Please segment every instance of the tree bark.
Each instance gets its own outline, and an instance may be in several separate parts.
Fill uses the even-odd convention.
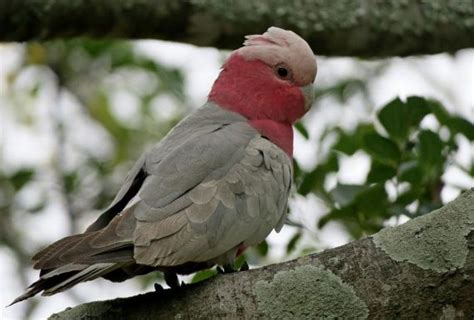
[[[471,319],[474,315],[474,188],[444,207],[394,228],[387,228],[374,235],[340,247],[287,262],[257,269],[218,276],[203,282],[187,286],[179,290],[166,290],[125,298],[87,303],[51,316],[52,320],[73,319],[319,319]]]
[[[275,0],[252,1],[210,0],[128,0],[120,1],[98,0],[0,0],[0,41],[25,41],[84,36],[98,38],[149,38],[169,40],[228,49],[235,49],[241,45],[244,35],[262,32],[272,25],[292,29],[306,39],[317,54],[325,55],[374,57],[452,52],[464,48],[474,47],[474,7],[471,0],[405,0],[301,0],[297,1]]]

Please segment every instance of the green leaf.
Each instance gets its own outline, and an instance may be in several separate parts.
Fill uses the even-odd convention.
[[[325,226],[329,221],[334,220],[339,220],[354,219],[355,217],[355,210],[353,206],[348,206],[337,209],[334,209],[324,216],[318,221],[318,228],[321,228]]]
[[[449,113],[440,102],[434,100],[430,100],[429,103],[431,109],[433,113],[442,126],[443,125],[449,128],[452,134],[462,134],[468,138],[469,140],[474,141],[474,124],[467,120],[458,116],[453,116],[449,114]]]
[[[331,153],[326,161],[320,164],[314,169],[310,172],[303,175],[302,181],[298,189],[298,194],[305,195],[319,188],[323,187],[325,179],[328,173],[333,172],[338,170],[338,159],[336,153]]]
[[[305,173],[300,167],[296,159],[293,159],[293,165],[294,179],[295,185],[299,186],[301,183],[302,177]]]
[[[334,201],[340,205],[342,207],[346,206],[352,203],[359,192],[361,192],[364,188],[364,186],[362,185],[346,184],[342,184],[338,183],[335,188],[333,188],[330,192],[330,194]]]
[[[400,158],[401,153],[396,143],[389,139],[381,136],[374,132],[368,134],[364,136],[363,143],[364,150],[368,152],[372,157],[380,162],[386,163],[391,165],[396,166]]]
[[[424,98],[418,97],[409,97],[406,103],[397,98],[393,100],[383,107],[378,114],[378,118],[391,138],[401,143],[405,142],[410,134],[410,130],[418,127],[418,125],[425,115],[429,113],[430,109],[428,104]]]
[[[459,117],[455,116],[457,117],[452,117],[450,121],[449,122],[450,129],[456,133],[458,133],[462,134],[467,137],[470,141],[474,141],[474,124],[471,122],[463,118]]]
[[[409,120],[412,127],[417,127],[421,121],[426,115],[430,113],[431,109],[430,108],[429,100],[424,98],[415,96],[407,97],[406,105],[409,111],[410,116]]]
[[[341,130],[337,130],[338,134],[338,139],[334,145],[333,150],[339,151],[348,155],[353,155],[357,151],[362,148],[363,142],[363,138],[366,134],[370,133],[375,132],[375,130],[372,124],[367,124],[363,123],[358,125],[356,129],[352,132],[348,133]]]
[[[295,248],[297,243],[298,243],[301,238],[301,233],[296,233],[290,240],[287,245],[286,248],[286,253],[288,254],[292,252]]]
[[[327,87],[322,88],[318,87],[315,91],[315,97],[320,98],[325,95],[330,95],[337,99],[342,103],[345,103],[350,97],[359,92],[367,93],[367,85],[366,81],[360,79],[354,78],[348,78],[350,79],[345,79],[338,82],[334,85]]]
[[[390,217],[395,216],[393,217],[398,217],[402,215],[411,216],[411,213],[405,207],[405,205],[402,205],[398,203],[393,203],[395,204],[391,204],[387,209],[388,214]],[[397,223],[398,225],[398,220]]]
[[[301,121],[299,122],[297,122],[294,126],[297,131],[306,139],[309,139],[309,134],[307,130]]]
[[[429,100],[429,105],[433,114],[434,114],[440,124],[448,126],[450,119],[450,115],[441,103],[435,100]]]
[[[429,130],[422,130],[418,136],[419,142],[418,148],[420,163],[423,167],[427,168],[430,170],[435,167],[440,167],[444,163],[443,148],[443,143],[439,136],[435,133]]]
[[[13,186],[17,191],[23,188],[32,178],[34,174],[34,171],[29,169],[22,169],[14,173],[10,178],[10,180]]]
[[[378,183],[370,185],[344,185],[340,184],[333,190],[332,194],[339,203],[345,205],[334,209],[320,219],[318,223],[319,228],[323,227],[326,223],[332,220],[339,220],[343,222],[346,227],[350,227],[350,233],[358,235],[362,232],[377,232],[382,226],[382,221],[389,216],[389,203],[384,183]]]
[[[431,212],[432,211],[441,207],[443,205],[440,203],[434,203],[430,201],[421,201],[421,202],[416,213],[416,216],[420,216]]]
[[[419,192],[415,189],[411,188],[399,194],[395,202],[403,206],[406,206],[412,203],[418,199],[419,197]]]
[[[365,219],[369,216],[381,216],[386,214],[387,200],[387,194],[383,183],[378,183],[365,188],[356,196],[355,203],[357,207],[357,211],[363,214]]]
[[[379,120],[389,135],[397,140],[402,141],[406,138],[408,134],[409,124],[407,120],[408,117],[405,104],[398,98],[396,98],[383,107],[380,111],[377,116]]]
[[[344,132],[340,132],[339,137],[335,144],[333,146],[333,150],[339,151],[345,154],[349,155],[353,155],[359,148],[356,137],[352,134],[348,134]]]
[[[78,181],[78,177],[77,172],[73,172],[65,174],[64,174],[63,178],[65,190],[68,193],[72,193],[76,187]]]
[[[214,269],[205,269],[207,270],[200,271],[196,273],[193,277],[191,281],[191,283],[195,283],[203,281],[217,275],[217,271]]]
[[[240,270],[243,265],[243,264],[247,262],[247,259],[245,254],[241,254],[235,259],[234,264],[234,269],[236,270]]]
[[[369,183],[382,182],[390,179],[396,175],[396,169],[391,166],[389,166],[377,161],[373,161],[371,165],[371,167],[367,177],[367,183]]]
[[[263,241],[255,247],[257,252],[260,256],[265,257],[268,253],[269,247],[267,242],[265,241]]]
[[[408,182],[414,185],[420,185],[424,183],[424,174],[423,170],[420,166],[420,164],[415,160],[414,160],[402,163],[399,167],[399,175],[398,177],[400,181],[403,181]]]

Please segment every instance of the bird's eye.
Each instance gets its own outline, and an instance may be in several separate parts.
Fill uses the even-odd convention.
[[[278,75],[283,78],[287,77],[288,73],[288,70],[287,69],[283,67],[279,67],[277,70]]]
[[[274,72],[278,78],[282,79],[283,80],[292,80],[292,74],[290,69],[284,64],[279,64],[274,67]]]

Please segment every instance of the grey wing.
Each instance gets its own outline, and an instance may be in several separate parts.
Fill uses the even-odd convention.
[[[135,195],[142,186],[143,182],[147,176],[144,168],[145,164],[146,154],[143,154],[137,161],[129,172],[122,186],[114,199],[107,209],[87,228],[86,232],[97,231],[107,226],[117,214],[121,212]]]
[[[216,247],[219,238],[231,243],[234,239],[222,233],[229,229],[227,221],[235,221],[236,210],[246,204],[245,195],[240,189],[249,191],[253,182],[245,178],[236,180],[231,178],[223,179],[243,158],[251,162],[251,171],[255,170],[252,159],[246,156],[246,146],[258,133],[246,123],[243,117],[208,104],[195,112],[181,123],[156,146],[138,160],[112,204],[89,228],[87,232],[60,239],[34,256],[35,268],[41,269],[40,277],[15,303],[43,291],[47,295],[62,291],[80,282],[94,279],[101,276],[119,280],[130,276],[129,270],[121,270],[141,264],[152,264],[157,261],[165,265],[170,264],[174,261],[191,261],[195,256],[195,252],[189,252],[189,248],[197,248],[198,258],[209,253],[209,248]],[[234,204],[231,197],[243,198]],[[207,188],[216,186],[215,192],[208,192]],[[203,246],[203,235],[208,244]],[[234,213],[233,219],[226,213]],[[164,251],[166,259],[161,259]],[[159,241],[160,247],[154,247]],[[248,175],[248,170],[241,175]],[[191,233],[183,232],[192,229]],[[212,210],[204,210],[210,206]]]
[[[177,149],[181,149],[185,157],[186,155],[186,150],[180,147],[187,142],[199,140],[200,137],[216,131],[222,127],[235,122],[241,122],[245,120],[240,115],[226,111],[210,103],[206,105],[192,113],[184,119],[159,143],[153,147],[150,151],[143,154],[136,162],[128,174],[122,186],[114,199],[107,209],[87,228],[86,232],[99,230],[105,227],[111,222],[113,218],[123,210],[137,194],[142,187],[143,183],[149,174],[148,170],[153,170],[160,163],[163,158]],[[163,180],[163,185],[167,182]]]
[[[216,139],[228,139],[228,148],[223,148],[222,154],[214,154],[211,158],[201,154],[200,160],[187,168],[202,168],[204,161],[211,170],[204,170],[205,174],[197,172],[192,179],[182,178],[187,172],[178,170],[182,164],[176,163],[174,172],[166,171],[168,183],[181,183],[179,188],[167,192],[170,196],[157,198],[154,192],[159,188],[158,183],[163,178],[157,179],[156,185],[152,180],[146,182],[140,194],[142,198],[135,211],[137,222],[134,238],[135,252],[134,258],[138,263],[156,266],[169,266],[178,265],[188,262],[199,262],[215,260],[241,245],[248,246],[260,243],[275,228],[279,228],[284,220],[288,196],[291,184],[292,168],[291,160],[284,152],[272,143],[258,135],[254,130],[244,123],[240,129],[231,126],[219,134]],[[254,135],[250,139],[246,138],[239,144],[231,139],[236,133],[243,128]],[[158,178],[160,170],[156,167]],[[179,182],[180,178],[187,181]]]

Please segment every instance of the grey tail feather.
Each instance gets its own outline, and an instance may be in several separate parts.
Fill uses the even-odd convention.
[[[43,289],[37,288],[30,288],[26,290],[25,293],[19,296],[9,304],[5,307],[9,307],[17,303],[32,297],[42,290]]]
[[[97,264],[83,266],[66,265],[41,275],[40,279],[30,285],[24,293],[18,297],[11,303],[7,307],[34,296],[43,290],[42,296],[48,296],[63,291],[81,282],[92,280],[124,266],[123,264],[111,263],[99,263]],[[77,271],[78,267],[83,267],[78,270]]]
[[[50,278],[46,278],[42,277],[28,287],[26,291],[6,307],[8,307],[19,302],[27,299],[34,296],[45,289],[57,283],[59,283],[65,280],[69,277],[77,273],[75,270],[71,272],[64,273]]]
[[[81,282],[89,281],[95,279],[112,271],[122,267],[122,264],[108,263],[97,263],[89,266],[83,270],[75,274],[63,281],[51,287],[45,289],[42,295],[47,296],[66,290]]]

